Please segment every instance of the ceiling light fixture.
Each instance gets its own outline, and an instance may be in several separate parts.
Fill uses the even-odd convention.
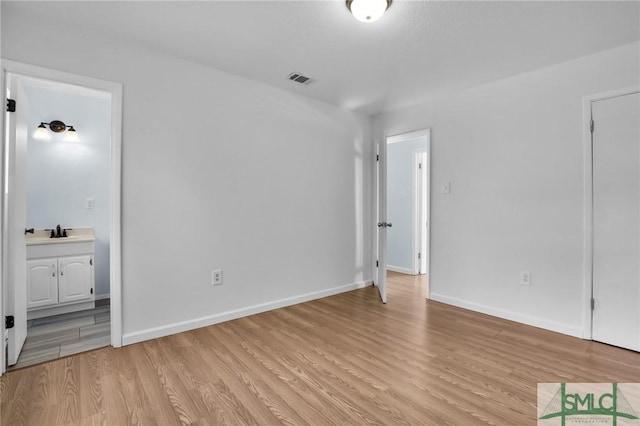
[[[356,19],[362,22],[373,22],[380,18],[389,7],[392,1],[393,0],[346,0],[347,9],[348,8]]]
[[[56,133],[61,133],[67,131],[66,141],[71,141],[75,142],[79,141],[77,133],[74,127],[70,125],[67,125],[63,122],[59,120],[54,120],[49,123],[41,122],[35,132],[34,137],[37,139],[45,140],[49,139],[49,135],[46,130],[48,125],[50,131]]]

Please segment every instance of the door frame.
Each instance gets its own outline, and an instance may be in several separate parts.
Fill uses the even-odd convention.
[[[111,143],[110,168],[111,172],[110,185],[111,208],[110,231],[110,283],[111,313],[111,347],[122,347],[122,293],[121,270],[121,171],[122,115],[123,89],[122,84],[18,62],[2,59],[1,67],[2,75],[0,79],[0,90],[6,97],[6,85],[7,75],[30,77],[78,86],[109,93],[111,97]],[[6,203],[2,207],[3,226],[0,230],[0,238],[2,243],[0,256],[1,260],[0,265],[2,272],[0,284],[0,318],[4,319],[7,283],[7,268],[6,249],[8,224],[11,219],[9,207]],[[7,142],[4,111],[0,123],[3,130],[2,142],[3,152],[3,160],[0,169],[2,173],[3,186],[6,190],[11,191],[12,182],[5,181],[5,169],[7,165]],[[4,373],[6,364],[4,346],[0,352],[0,375]],[[0,321],[0,332],[4,342],[5,330],[4,321]]]
[[[425,274],[429,277],[430,265],[430,205],[431,159],[431,128],[427,128],[419,130],[389,135],[385,134],[382,139],[375,142],[376,150],[374,161],[379,158],[380,177],[386,179],[387,173],[387,145],[390,143],[395,143],[410,139],[415,139],[421,137],[426,137],[426,162],[424,171],[427,183],[427,205],[425,210],[426,222],[426,247],[427,245],[426,267]],[[374,211],[381,211],[386,213],[386,206],[381,205],[382,200],[386,203],[387,196],[386,191],[386,185],[378,185],[377,178],[374,182],[374,191],[376,203],[374,207]],[[374,248],[373,258],[374,272],[374,277],[377,277],[381,267],[386,274],[386,265],[375,266],[381,250],[378,243]],[[374,232],[378,235],[377,219],[374,225]],[[428,289],[425,295],[426,298],[430,298],[430,290]],[[386,221],[386,216],[382,221]]]
[[[429,200],[429,191],[427,174],[428,162],[428,150],[424,148],[412,152],[413,182],[412,217],[412,275],[421,275],[426,274],[428,265],[427,259],[428,241],[427,229],[428,225],[428,217],[427,213]],[[425,256],[418,258],[418,254],[425,254]],[[424,165],[420,169],[420,164]]]
[[[595,102],[636,93],[640,93],[640,84],[628,87],[589,95],[583,97],[583,139],[584,161],[584,219],[583,234],[584,238],[583,265],[583,339],[592,340],[593,314],[591,307],[591,302],[593,295],[593,201],[593,142],[591,129],[592,111],[592,104]]]

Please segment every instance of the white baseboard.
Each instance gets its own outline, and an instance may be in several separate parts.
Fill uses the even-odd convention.
[[[536,327],[580,338],[583,338],[583,332],[582,328],[559,323],[541,318],[525,315],[515,312],[499,309],[484,305],[455,298],[432,292],[429,299],[436,301],[478,312],[497,317],[517,322]]]
[[[304,294],[238,309],[203,317],[139,331],[122,335],[122,344],[127,345],[203,327],[244,317],[280,308],[330,296],[362,288],[368,285],[371,285],[372,281],[368,280]]]
[[[108,294],[103,294],[97,295],[95,296],[95,300],[96,300],[110,299],[110,293],[106,293]]]
[[[413,275],[413,270],[406,268],[391,265],[387,265],[387,270],[390,271],[406,274]]]

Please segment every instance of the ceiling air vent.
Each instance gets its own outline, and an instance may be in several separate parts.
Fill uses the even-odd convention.
[[[298,83],[307,85],[313,81],[312,79],[299,73],[291,73],[288,77],[289,80],[293,81]]]

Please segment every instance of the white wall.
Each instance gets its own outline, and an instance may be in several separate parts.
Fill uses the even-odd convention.
[[[635,43],[601,53],[489,84],[416,106],[379,115],[374,120],[374,134],[376,138],[423,128],[431,128],[432,144],[431,255],[430,285],[432,298],[577,336],[583,335],[584,281],[583,272],[584,158],[582,108],[582,96],[639,84],[639,44]],[[521,270],[532,271],[532,286],[524,286],[519,283]],[[451,195],[442,195],[441,186],[451,181]]]
[[[392,228],[387,230],[387,265],[393,269],[403,273],[413,273],[413,235],[413,211],[414,183],[413,170],[414,164],[414,152],[420,150],[426,150],[427,144],[425,138],[418,138],[387,144],[387,220],[393,224]]]
[[[370,183],[362,178],[371,172],[363,158],[371,158],[370,120],[310,99],[127,43],[56,27],[48,22],[2,13],[2,54],[5,58],[117,82],[124,83],[122,216],[123,322],[126,343],[214,321],[219,315],[285,299],[290,300],[305,294],[319,295],[351,288],[366,279],[370,270],[370,217],[363,207],[370,205]],[[224,269],[224,286],[210,287],[212,268]],[[64,46],[64,55],[50,46]]]
[[[111,103],[109,99],[66,93],[62,91],[26,86],[25,90],[28,100],[28,129],[34,130],[42,122],[49,122],[56,119],[74,126],[81,142],[65,142],[66,132],[58,134],[49,131],[50,140],[45,141],[34,138],[34,131],[28,134],[27,213],[27,227],[33,227],[37,229],[52,228],[59,224],[64,228],[93,227],[96,235],[95,250],[95,283],[97,296],[109,294],[110,183],[110,125]],[[91,209],[84,208],[87,197],[93,199],[95,208]]]

